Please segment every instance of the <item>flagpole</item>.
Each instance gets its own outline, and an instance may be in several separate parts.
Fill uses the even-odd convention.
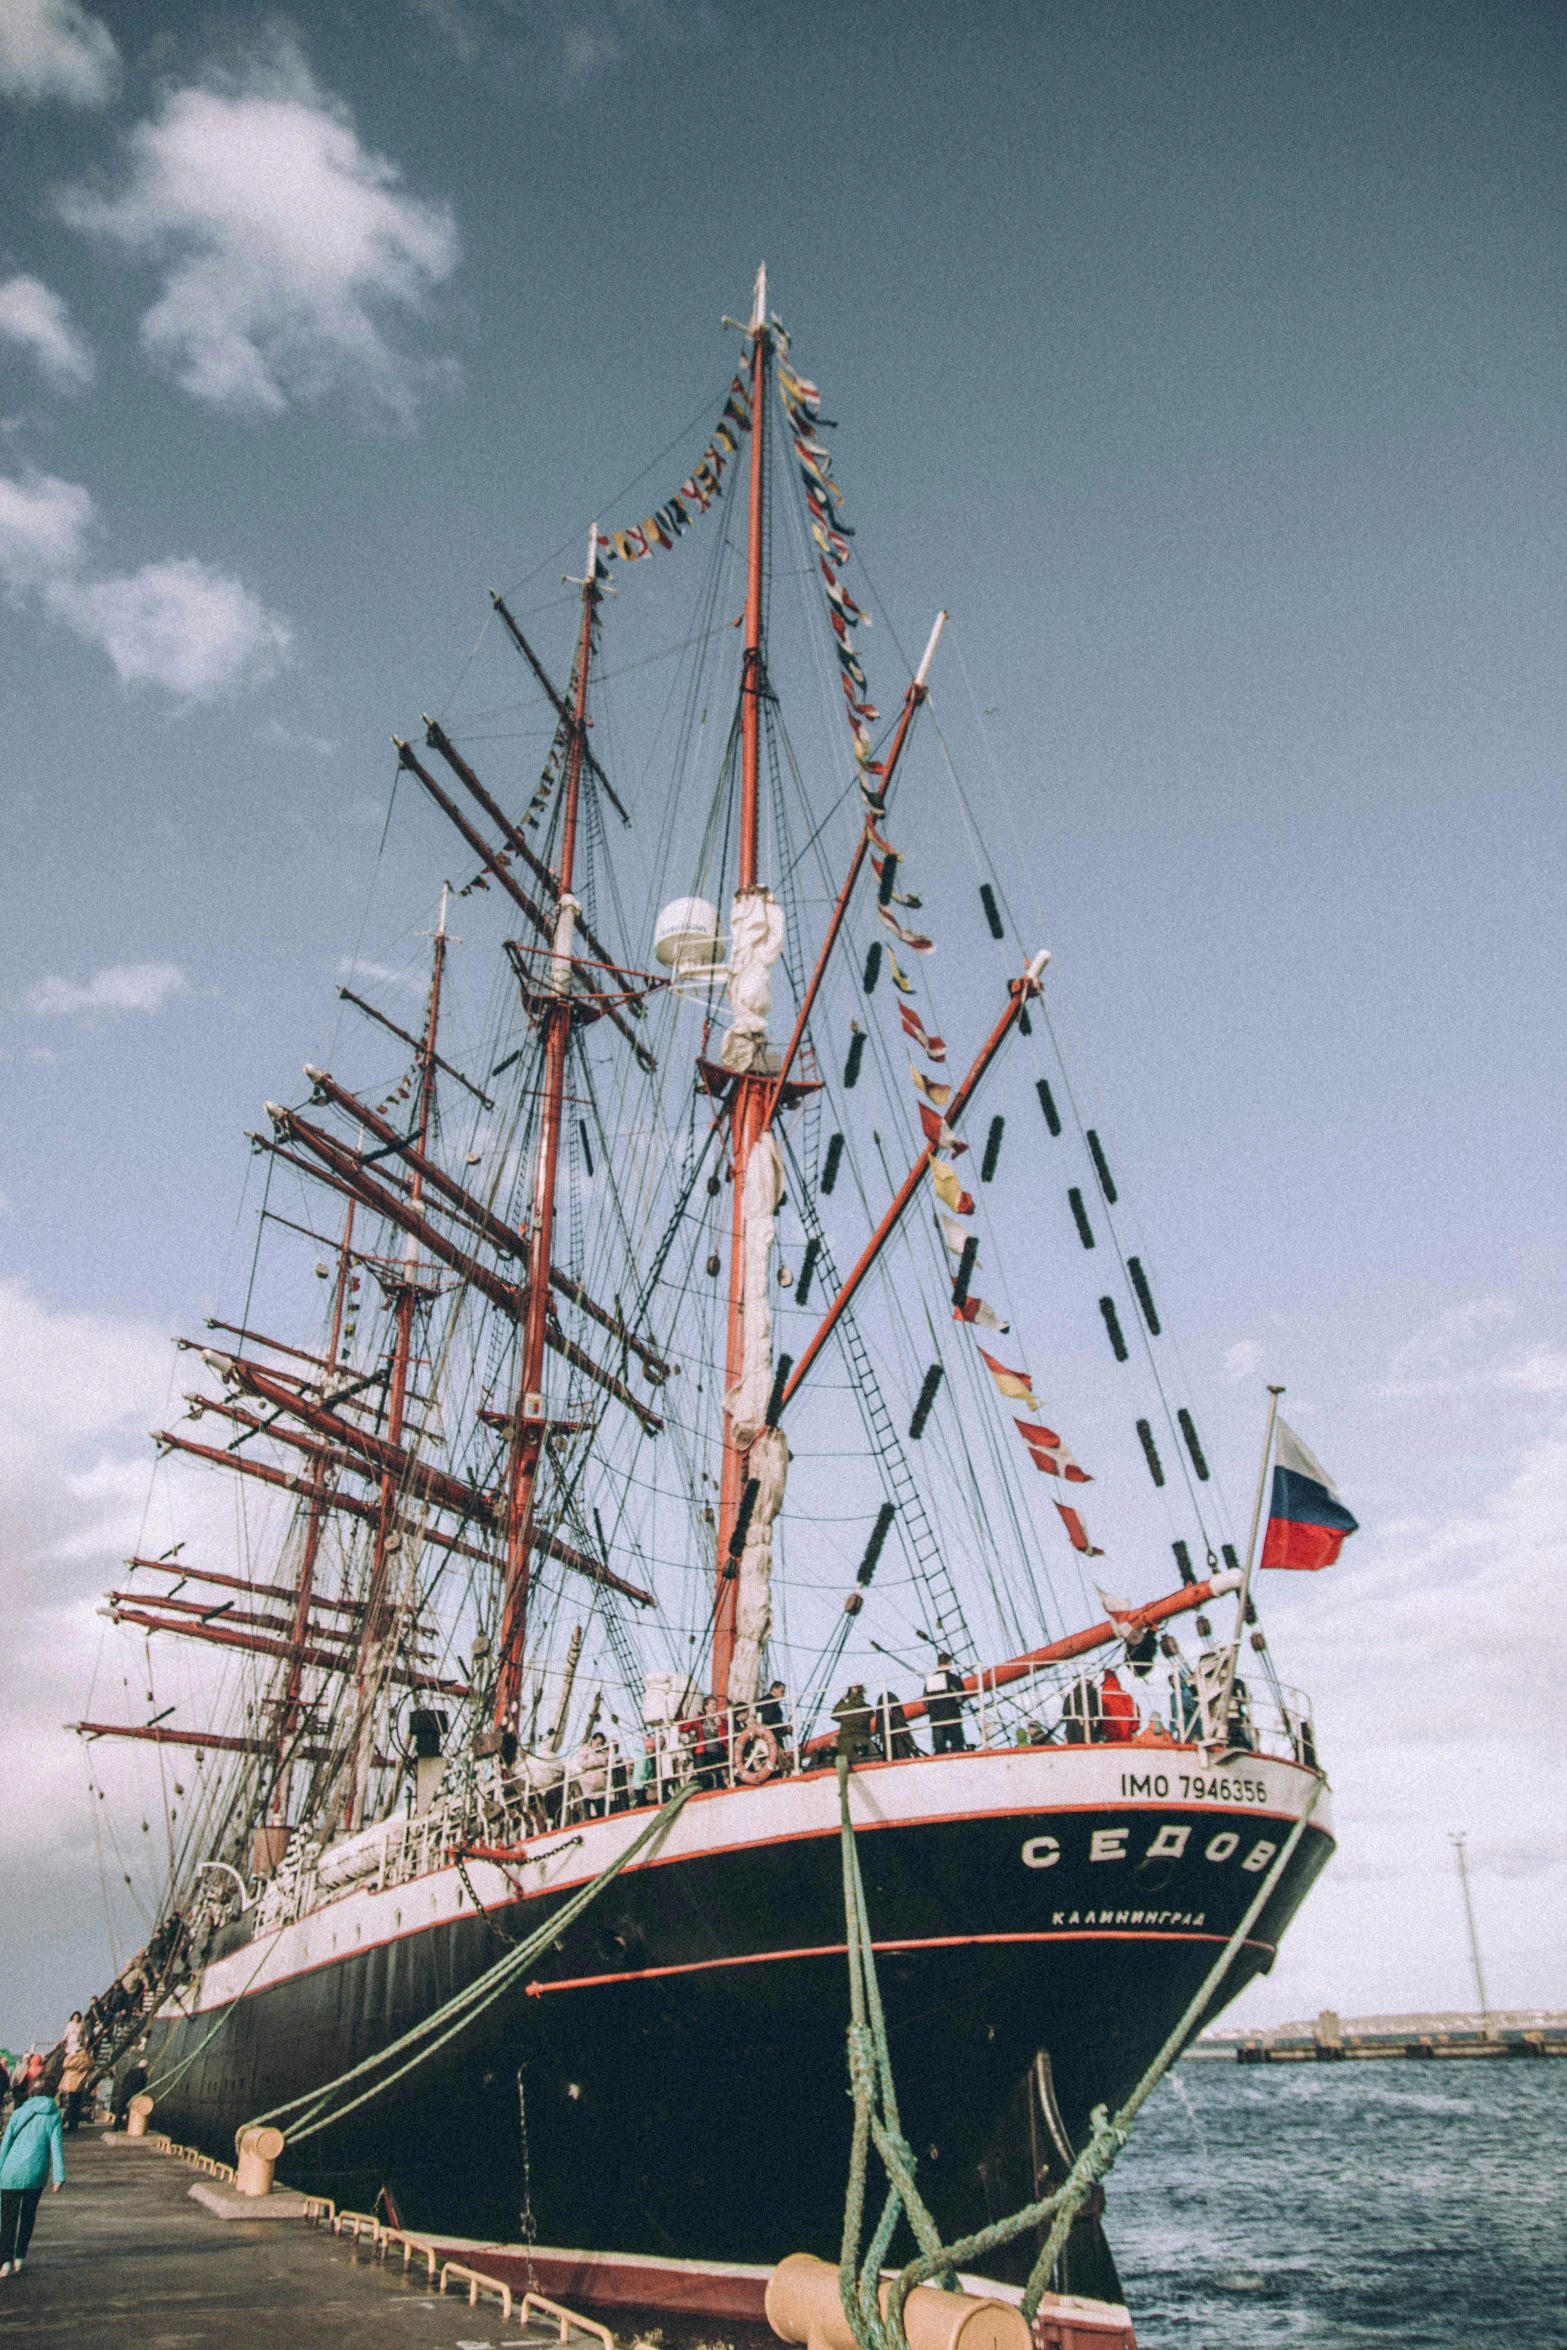
[[[1236,1673],[1239,1649],[1247,1615],[1278,1413],[1278,1398],[1286,1391],[1283,1386],[1269,1384],[1270,1405],[1265,1440],[1255,1497],[1243,1578],[1237,1595],[1238,1609],[1218,1711],[1220,1723],[1227,1723]]]

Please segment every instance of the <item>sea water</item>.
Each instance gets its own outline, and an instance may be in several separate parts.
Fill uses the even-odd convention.
[[[1149,2101],[1108,2184],[1107,2227],[1142,2350],[1343,2350],[1370,2343],[1450,2350],[1562,2350],[1567,2344],[1567,2060],[1363,2060],[1260,2068],[1204,2059],[1179,2065]]]

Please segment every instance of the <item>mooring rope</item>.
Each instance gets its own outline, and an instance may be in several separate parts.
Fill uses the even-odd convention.
[[[147,2093],[164,2092],[180,2079],[202,2053],[255,1982],[270,1952],[270,1941],[240,1990],[220,2007],[216,2020],[184,2058],[170,2070],[152,2075],[146,2085]],[[145,2020],[147,2030],[156,2019],[156,2011]],[[194,2022],[198,2019],[193,2015],[186,2020]]]
[[[1277,1885],[1310,1820],[1325,1782],[1318,1778],[1299,1817],[1236,1928],[1156,2055],[1113,2118],[1102,2103],[1092,2113],[1089,2139],[1059,2188],[1008,2217],[946,2246],[914,2182],[915,2159],[901,2129],[850,1806],[848,1757],[840,1755],[838,1765],[851,2016],[848,2031],[848,2065],[854,2120],[840,2267],[840,2300],[860,2350],[908,2350],[902,2315],[909,2292],[939,2277],[948,2290],[957,2290],[956,2270],[1047,2221],[1050,2230],[1026,2284],[1021,2311],[1031,2326],[1074,2219],[1127,2143],[1132,2122],[1182,2048]],[[878,2302],[882,2266],[901,2212],[906,2214],[922,2251],[892,2282],[884,2316]],[[889,2182],[880,2218],[862,2257],[859,2248],[865,2208],[869,2148],[874,2142]]]
[[[493,1965],[392,2042],[333,2079],[241,2124],[235,2138],[262,2123],[280,2123],[291,2146],[336,2124],[432,2057],[507,1991],[518,1976],[591,1906],[600,1894],[639,1855],[656,1847],[667,1834],[694,1787],[689,1783],[678,1790],[623,1852],[525,1938],[508,1949]],[[340,2105],[332,2101],[348,2087],[410,2050],[406,2060]]]

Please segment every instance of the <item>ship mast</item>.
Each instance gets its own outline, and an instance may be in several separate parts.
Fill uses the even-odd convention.
[[[596,525],[589,534],[569,731],[559,858],[556,870],[556,915],[552,951],[546,968],[543,1031],[543,1077],[537,1166],[528,1239],[528,1277],[506,1510],[506,1552],[492,1724],[502,1736],[514,1736],[520,1700],[538,1476],[548,1431],[543,1391],[550,1322],[551,1262],[568,1053],[572,1024],[572,963],[578,903],[573,894],[581,781],[586,745],[588,691],[594,620],[599,599]]]
[[[739,1578],[730,1551],[745,1488],[748,1447],[740,1443],[730,1399],[742,1376],[745,1352],[745,1178],[752,1151],[768,1120],[773,1082],[765,1070],[754,1069],[735,1075],[729,1106],[732,1207],[713,1648],[713,1688],[721,1702],[727,1697],[737,1629]],[[764,629],[766,395],[774,342],[767,321],[767,280],[765,263],[757,275],[750,328],[751,457],[748,508],[747,577],[741,693],[741,793],[738,834],[737,901],[756,889],[761,716],[766,684]]]
[[[332,1472],[324,1460],[317,1460],[312,1480],[314,1491],[307,1517],[300,1568],[296,1583],[291,1633],[292,1650],[285,1690],[278,1711],[271,1814],[276,1822],[287,1823],[292,1776],[292,1749],[300,1729],[304,1657],[311,1627],[315,1570],[327,1513],[323,1498],[332,1483]],[[352,1243],[356,1204],[350,1196],[340,1246],[326,1361],[329,1380],[337,1370],[352,1269]]]
[[[390,1465],[383,1472],[379,1490],[373,1558],[360,1639],[354,1761],[346,1827],[362,1825],[374,1744],[374,1714],[384,1645],[393,1625],[385,1601],[393,1559],[400,1559],[405,1536],[398,1522],[399,1478]],[[420,1280],[419,1239],[409,1232],[395,1295],[395,1332],[389,1378],[385,1430],[388,1445],[402,1449],[416,1313],[432,1293]],[[422,1159],[427,1149],[434,1105],[437,1064],[435,1048],[447,944],[446,920],[448,889],[443,886],[432,954],[432,971],[424,1034],[420,1045],[417,1108],[412,1140],[418,1155],[411,1162],[408,1202],[417,1214],[423,1194]]]

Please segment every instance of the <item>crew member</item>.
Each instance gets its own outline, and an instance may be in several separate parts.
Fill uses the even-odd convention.
[[[833,1717],[838,1724],[837,1752],[852,1762],[864,1759],[872,1750],[873,1711],[866,1698],[864,1685],[857,1682],[848,1686],[844,1695],[833,1708]]]
[[[903,1706],[895,1693],[885,1689],[877,1698],[875,1710],[876,1721],[875,1732],[877,1749],[888,1759],[898,1760],[911,1758],[919,1752]]]
[[[1136,1734],[1138,1719],[1136,1703],[1130,1692],[1125,1689],[1113,1668],[1107,1668],[1102,1677],[1100,1692],[1101,1734],[1107,1743],[1128,1743]]]
[[[775,1679],[770,1685],[765,1696],[756,1709],[756,1719],[772,1733],[778,1748],[780,1770],[789,1768],[792,1760],[789,1742],[788,1702],[786,1684],[780,1679]]]
[[[937,1754],[967,1751],[967,1742],[963,1731],[962,1709],[966,1699],[963,1678],[955,1671],[950,1653],[939,1652],[935,1669],[926,1679],[924,1686],[928,1717],[932,1726],[932,1751]]]

